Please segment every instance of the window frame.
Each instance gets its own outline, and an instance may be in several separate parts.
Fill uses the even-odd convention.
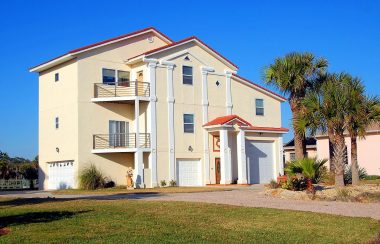
[[[57,131],[59,128],[59,118],[57,115],[54,120],[55,128]]]
[[[182,65],[182,84],[184,85],[188,85],[193,86],[194,82],[194,77],[193,66],[186,65]],[[191,75],[185,74],[184,73],[184,67],[192,68],[191,69]],[[184,82],[184,77],[191,77],[191,84],[185,83]]]
[[[107,68],[103,67],[102,70],[102,84],[109,85],[115,85],[119,83],[127,83],[131,82],[131,71],[123,70],[119,69]],[[104,70],[107,70],[114,71],[114,82],[104,82]],[[129,74],[129,80],[127,81],[119,81],[119,72],[125,72]]]
[[[195,134],[195,115],[192,113],[183,113],[183,133],[190,134]],[[193,122],[191,123],[185,122],[185,115],[191,115],[193,120]],[[191,128],[193,128],[192,132],[185,131],[185,125],[190,125],[194,126]]]
[[[258,116],[265,116],[265,110],[264,99],[262,98],[255,98],[255,115]],[[262,105],[263,106],[259,107],[257,101],[260,100],[262,101]],[[258,109],[262,109],[262,114],[258,114]]]
[[[54,74],[54,81],[57,82],[58,82],[60,77],[59,76],[59,72],[58,72]]]

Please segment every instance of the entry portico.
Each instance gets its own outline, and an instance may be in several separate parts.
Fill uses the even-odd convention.
[[[256,127],[247,121],[236,115],[229,115],[216,118],[203,126],[212,141],[212,148],[210,168],[211,176],[210,174],[211,184],[242,184],[267,183],[269,179],[273,179],[279,174],[283,174],[283,167],[281,159],[281,154],[275,155],[277,151],[282,151],[282,134],[288,131],[286,128],[262,127]]]

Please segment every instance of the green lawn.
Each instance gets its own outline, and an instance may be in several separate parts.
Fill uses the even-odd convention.
[[[362,243],[372,238],[375,234],[380,232],[380,222],[369,218],[360,218],[342,217],[324,214],[257,208],[250,208],[198,203],[172,202],[155,202],[132,200],[16,200],[0,198],[0,228],[5,228],[11,230],[9,234],[0,237],[0,243],[17,243],[30,242],[49,243],[53,241],[61,243],[103,242],[115,243],[134,242],[170,242],[174,243],[183,242],[237,242],[284,243]]]

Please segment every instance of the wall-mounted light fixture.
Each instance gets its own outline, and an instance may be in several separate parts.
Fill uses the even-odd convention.
[[[56,152],[59,153],[59,149],[60,148],[56,147]]]
[[[193,152],[193,149],[190,145],[188,148],[188,151]]]

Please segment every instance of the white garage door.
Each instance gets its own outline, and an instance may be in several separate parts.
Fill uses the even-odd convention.
[[[248,177],[250,181],[250,184],[266,183],[270,183],[270,180],[274,179],[274,165],[273,142],[255,141],[246,141],[246,150],[248,169]]]
[[[201,184],[201,170],[200,161],[196,159],[178,159],[177,162],[177,182],[179,186],[200,186]]]
[[[63,161],[59,162],[55,162],[49,163],[48,188],[49,189],[66,189],[73,188],[74,186],[74,162],[72,161]]]

